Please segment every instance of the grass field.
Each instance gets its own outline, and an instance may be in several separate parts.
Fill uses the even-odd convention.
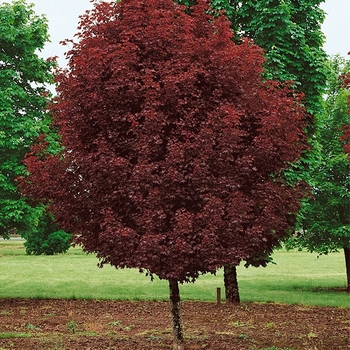
[[[0,241],[0,298],[35,298],[104,299],[150,300],[168,300],[168,283],[156,278],[153,282],[147,277],[132,269],[117,270],[109,266],[100,269],[96,267],[98,261],[94,255],[85,255],[80,248],[71,248],[67,254],[52,256],[26,256],[22,242],[12,241]],[[265,268],[246,268],[242,266],[238,267],[241,301],[271,302],[327,306],[350,307],[350,298],[348,294],[335,290],[346,286],[345,267],[343,254],[337,253],[319,257],[315,254],[304,252],[278,250],[274,253],[273,258],[276,265],[271,264]],[[181,295],[183,300],[215,301],[217,286],[221,288],[223,296],[224,291],[222,270],[215,275],[209,275],[201,276],[195,284],[186,284],[181,287]]]

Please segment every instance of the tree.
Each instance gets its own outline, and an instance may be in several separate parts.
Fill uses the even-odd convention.
[[[72,49],[68,52],[69,66],[58,75],[58,99],[51,108],[55,125],[59,130],[64,148],[59,154],[51,155],[46,152],[49,142],[45,141],[35,146],[25,160],[30,174],[21,184],[24,194],[46,202],[60,225],[66,230],[74,233],[74,242],[83,246],[84,251],[96,253],[101,265],[110,264],[118,268],[135,268],[169,281],[175,343],[174,349],[184,348],[183,330],[181,325],[179,283],[194,281],[200,274],[211,272],[224,265],[236,264],[271,249],[294,225],[300,198],[306,193],[303,185],[289,186],[279,174],[292,162],[297,160],[307,145],[304,131],[306,112],[300,104],[300,97],[289,87],[273,81],[263,81],[261,76],[264,59],[261,49],[248,40],[238,45],[233,42],[229,22],[223,15],[215,19],[208,13],[206,1],[202,0],[189,12],[169,0],[123,0],[118,3],[96,2],[93,10],[81,17],[77,42],[72,42]]]
[[[12,4],[1,2],[0,8],[0,113],[0,235],[7,238],[11,232],[18,232],[24,235],[34,230],[43,211],[42,206],[34,207],[28,204],[17,189],[16,178],[25,174],[25,167],[22,162],[25,154],[30,150],[30,146],[40,133],[46,131],[47,117],[45,110],[49,96],[45,85],[52,81],[51,69],[54,65],[54,61],[46,61],[38,57],[37,50],[41,50],[48,39],[46,18],[35,15],[31,5],[27,5],[24,0],[15,0]]]
[[[238,45],[244,37],[252,38],[256,44],[265,50],[265,60],[263,76],[267,79],[275,79],[279,81],[293,81],[295,90],[305,94],[303,101],[309,113],[317,119],[322,110],[322,96],[325,90],[325,83],[327,75],[327,55],[323,49],[324,35],[321,29],[325,14],[319,5],[325,0],[260,0],[254,1],[242,0],[211,0],[211,8],[219,10],[223,10],[230,20],[232,29],[235,34],[234,39]],[[226,301],[233,302],[239,302],[239,296],[236,266],[227,266],[224,270]],[[305,172],[313,157],[313,150],[302,156],[299,165],[293,168],[298,173],[294,177],[302,178],[301,174]],[[272,260],[270,256],[272,250],[253,260],[253,266],[266,266],[268,262]],[[311,137],[315,127],[314,122],[309,122],[308,130]],[[194,0],[179,0],[178,2],[188,5],[193,4]],[[310,138],[310,149],[313,149],[313,139]],[[248,262],[244,265],[248,267],[252,263]]]
[[[47,105],[51,96],[46,86],[53,81],[52,69],[55,65],[54,60],[46,60],[39,58],[37,54],[48,40],[46,17],[34,15],[33,5],[28,5],[22,0],[17,0],[12,3],[1,3],[0,8],[0,28],[1,32],[0,43],[0,122],[1,126],[0,135],[0,234],[7,239],[11,232],[20,234],[27,239],[26,246],[27,253],[46,254],[58,253],[66,250],[69,246],[67,240],[70,235],[55,228],[56,233],[53,237],[53,226],[42,224],[52,220],[52,216],[48,214],[42,205],[33,206],[18,192],[16,179],[27,172],[22,160],[35,140],[44,131],[51,140],[51,151],[60,149],[55,141],[55,131],[49,129],[50,118],[46,111]]]
[[[342,134],[342,126],[347,123],[349,117],[347,108],[348,92],[343,86],[341,77],[350,72],[350,63],[338,55],[329,61],[331,75],[328,79],[327,96],[326,94],[324,113],[317,126],[315,138],[318,144],[316,156],[318,156],[310,166],[308,170],[308,182],[312,189],[312,197],[305,201],[298,217],[298,230],[287,243],[289,247],[305,248],[309,251],[321,254],[327,254],[331,252],[337,252],[340,248],[344,251],[347,275],[347,291],[350,292],[350,187],[349,164],[340,139]]]
[[[240,1],[236,0],[213,0],[212,6],[227,11],[231,20],[231,25],[236,35],[236,40],[240,40],[244,36],[252,38],[254,42],[265,50],[264,78],[282,81],[293,81],[295,90],[305,94],[304,103],[309,113],[317,118],[322,109],[322,96],[327,72],[326,65],[327,56],[323,49],[324,37],[321,28],[324,18],[324,11],[319,7],[323,0],[288,0],[284,1],[278,0]],[[271,251],[262,257],[257,257],[255,266],[266,266],[268,262],[272,260],[270,256]],[[234,294],[230,294],[231,287],[225,285],[228,291],[226,298],[231,301],[238,301]],[[310,153],[303,156],[301,160],[302,167],[308,166]],[[310,137],[315,125],[311,122],[308,126]]]

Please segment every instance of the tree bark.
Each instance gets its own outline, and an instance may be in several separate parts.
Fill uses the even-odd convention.
[[[224,276],[225,292],[226,302],[231,303],[240,303],[239,289],[238,285],[237,274],[236,266],[234,265],[225,265],[224,268]]]
[[[183,329],[180,306],[180,296],[178,282],[176,279],[169,279],[169,288],[170,296],[171,310],[173,326],[174,341],[173,346],[173,350],[185,350]]]
[[[344,247],[345,263],[346,267],[347,283],[347,288],[346,290],[349,294],[350,292],[350,248],[346,247]]]

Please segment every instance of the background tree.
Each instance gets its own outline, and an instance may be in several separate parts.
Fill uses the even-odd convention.
[[[180,299],[178,283],[193,281],[202,273],[213,272],[222,265],[236,264],[270,250],[293,228],[300,198],[305,194],[303,186],[289,186],[280,175],[289,162],[295,162],[307,145],[304,130],[306,114],[297,95],[288,87],[272,81],[263,82],[261,76],[264,59],[261,49],[248,40],[237,45],[233,42],[229,22],[223,15],[215,20],[208,14],[206,0],[199,1],[189,14],[170,0],[123,0],[119,3],[96,2],[93,10],[81,17],[77,42],[68,53],[69,65],[57,78],[59,97],[52,109],[55,125],[59,128],[64,148],[60,154],[48,155],[46,151],[49,141],[36,145],[25,161],[31,174],[22,184],[24,193],[46,202],[63,228],[74,233],[75,242],[83,246],[84,251],[96,253],[101,266],[108,263],[118,268],[136,268],[169,281],[170,297],[172,308],[175,348],[183,347],[183,334],[179,307]]]
[[[325,83],[327,75],[327,56],[323,49],[324,37],[321,28],[325,15],[319,5],[325,0],[258,0],[254,1],[242,0],[211,0],[211,8],[225,11],[230,20],[232,29],[235,34],[234,40],[239,44],[243,37],[251,38],[259,46],[264,49],[265,57],[264,71],[263,76],[267,79],[275,79],[279,81],[293,81],[295,91],[303,92],[305,96],[303,100],[308,112],[317,119],[322,110],[322,95],[325,90]],[[236,266],[225,266],[224,272],[226,301],[239,302],[239,296]],[[314,156],[313,151],[303,156],[298,166],[294,166],[294,178],[302,179],[309,164]],[[271,260],[271,252],[266,252],[261,256],[247,262],[245,266],[265,266]],[[310,137],[314,130],[315,125],[312,121],[308,126]],[[182,4],[189,5],[196,1],[188,0],[178,0]],[[313,148],[313,139],[310,139],[311,150]]]
[[[309,252],[317,252],[321,254],[327,254],[331,252],[336,252],[340,249],[344,250],[347,275],[347,291],[350,291],[350,187],[349,164],[340,139],[342,134],[342,126],[348,123],[349,117],[347,103],[349,93],[344,87],[341,77],[350,72],[350,63],[338,55],[329,60],[330,74],[328,79],[327,92],[325,102],[324,113],[317,126],[315,138],[318,143],[316,157],[309,167],[307,180],[312,189],[312,197],[305,201],[298,218],[298,230],[288,242],[288,247],[306,248]]]
[[[0,3],[0,10],[0,159],[0,235],[7,238],[12,231],[25,235],[35,229],[39,219],[43,214],[43,206],[33,207],[28,204],[17,189],[16,178],[24,174],[26,170],[22,162],[25,154],[29,151],[31,145],[41,132],[46,131],[48,122],[45,110],[49,96],[45,84],[52,82],[52,76],[50,72],[55,62],[44,60],[38,57],[37,51],[42,49],[48,39],[46,18],[35,15],[32,9],[33,5],[28,5],[22,0],[17,0],[12,3]]]

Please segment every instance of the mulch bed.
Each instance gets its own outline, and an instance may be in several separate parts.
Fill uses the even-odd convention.
[[[121,301],[6,299],[0,299],[0,350],[14,349],[61,350],[115,349],[120,350],[163,350],[172,348],[172,336],[170,310],[168,302],[143,301],[139,302]],[[281,349],[350,350],[350,309],[343,308],[311,307],[299,305],[284,305],[272,303],[244,303],[236,305],[186,301],[182,303],[182,312],[186,341],[186,349],[239,350],[248,350],[272,348]]]

